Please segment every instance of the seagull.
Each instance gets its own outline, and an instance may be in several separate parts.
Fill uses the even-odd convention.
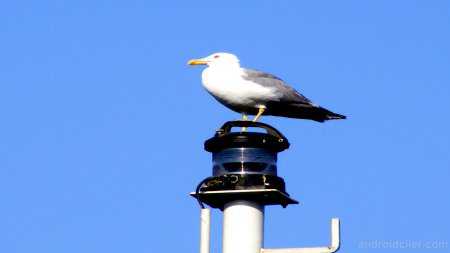
[[[219,102],[230,109],[234,111],[242,114],[242,120],[248,120],[248,115],[255,115],[252,121],[256,122],[262,115],[268,115],[302,119],[307,119],[319,122],[323,122],[327,120],[341,119],[345,119],[346,116],[332,112],[314,103],[291,87],[278,77],[271,74],[255,70],[243,68],[240,65],[238,57],[229,53],[218,52],[203,58],[189,60],[187,65],[207,65],[202,74],[202,82],[205,89]]]

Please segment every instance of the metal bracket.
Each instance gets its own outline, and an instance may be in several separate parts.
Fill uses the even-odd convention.
[[[331,221],[331,245],[326,247],[322,247],[300,248],[294,248],[266,249],[261,249],[261,253],[331,253],[335,252],[339,249],[340,245],[340,220],[337,218],[333,218]]]

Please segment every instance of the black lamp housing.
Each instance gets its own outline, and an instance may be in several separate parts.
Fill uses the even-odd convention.
[[[296,200],[290,198],[285,189],[285,183],[283,179],[277,175],[277,155],[289,147],[289,141],[278,130],[269,125],[263,123],[248,121],[228,121],[216,132],[215,136],[207,140],[204,145],[205,150],[212,153],[213,170],[212,176],[205,179],[200,182],[195,192],[190,194],[198,200],[200,204],[205,203],[213,207],[222,208],[227,203],[234,200],[245,200],[254,201],[266,205],[281,205],[285,207],[290,204],[299,204]],[[231,132],[232,128],[239,128],[240,132]],[[256,132],[249,132],[255,129],[259,130]]]
[[[214,137],[205,142],[205,150],[212,153],[213,169],[213,176],[220,176],[232,174],[247,175],[268,175],[277,176],[277,153],[289,148],[289,142],[278,130],[266,124],[247,121],[231,121],[225,123],[216,133]],[[266,131],[266,133],[241,131],[242,132],[231,132],[233,127],[255,127]]]

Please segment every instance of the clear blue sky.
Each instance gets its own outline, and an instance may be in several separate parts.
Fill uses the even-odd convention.
[[[287,182],[288,193],[303,203],[299,206],[267,208],[265,246],[270,247],[322,246],[329,242],[329,219],[335,216],[342,218],[342,252],[448,252],[450,248],[450,171],[450,3],[446,1],[225,1],[95,1],[20,1],[4,1],[0,6],[1,57],[0,68],[0,253],[157,252],[198,252],[198,206],[188,195],[198,182],[211,173],[210,155],[202,150],[203,142],[225,121],[240,117],[215,102],[201,87],[200,78],[201,69],[185,66],[189,58],[205,56],[216,51],[233,52],[241,58],[242,65],[270,72],[281,77],[317,103],[348,116],[348,120],[322,124],[306,121],[265,117],[263,121],[274,125],[289,138],[293,146],[280,156],[279,173]],[[361,244],[374,241],[448,242],[445,249],[425,249],[366,248]],[[221,213],[214,211],[213,251],[219,253]]]

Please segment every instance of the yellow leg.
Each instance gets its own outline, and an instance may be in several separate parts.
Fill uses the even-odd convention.
[[[264,112],[266,108],[264,106],[260,106],[258,109],[258,112],[256,116],[254,117],[253,122],[256,122],[261,116]]]

